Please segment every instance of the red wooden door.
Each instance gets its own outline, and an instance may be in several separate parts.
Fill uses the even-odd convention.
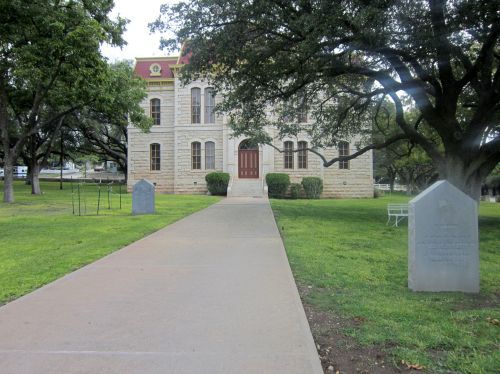
[[[239,174],[239,178],[259,178],[259,150],[244,150],[240,149],[238,153],[238,157],[239,163],[238,168]]]

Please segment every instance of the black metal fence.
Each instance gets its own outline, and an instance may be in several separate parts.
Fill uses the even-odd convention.
[[[114,211],[122,209],[122,195],[126,193],[126,188],[123,184],[114,182],[115,181],[105,183],[99,182],[95,183],[91,183],[84,181],[76,181],[70,180],[71,189],[72,209],[73,215],[81,216],[106,214],[108,212]]]

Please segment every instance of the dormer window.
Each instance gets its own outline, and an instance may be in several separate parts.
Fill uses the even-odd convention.
[[[153,76],[160,76],[161,74],[161,67],[158,63],[154,63],[150,65],[150,75]]]

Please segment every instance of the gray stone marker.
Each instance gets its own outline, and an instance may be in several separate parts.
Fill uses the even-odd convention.
[[[477,202],[446,181],[442,180],[435,183],[409,202],[409,213],[408,226],[409,234],[408,285],[411,290],[436,292],[443,291],[479,292],[479,262]]]
[[[155,186],[150,182],[144,179],[142,179],[133,186],[132,199],[132,215],[149,214],[155,214]]]

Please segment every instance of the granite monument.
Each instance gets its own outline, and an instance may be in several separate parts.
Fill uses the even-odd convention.
[[[132,199],[132,215],[151,214],[155,214],[155,186],[150,182],[144,179],[142,179],[133,186]]]
[[[477,202],[447,181],[443,180],[435,183],[409,202],[409,226],[408,286],[411,290],[436,292],[445,291],[457,291],[475,293],[479,292],[479,263]]]

